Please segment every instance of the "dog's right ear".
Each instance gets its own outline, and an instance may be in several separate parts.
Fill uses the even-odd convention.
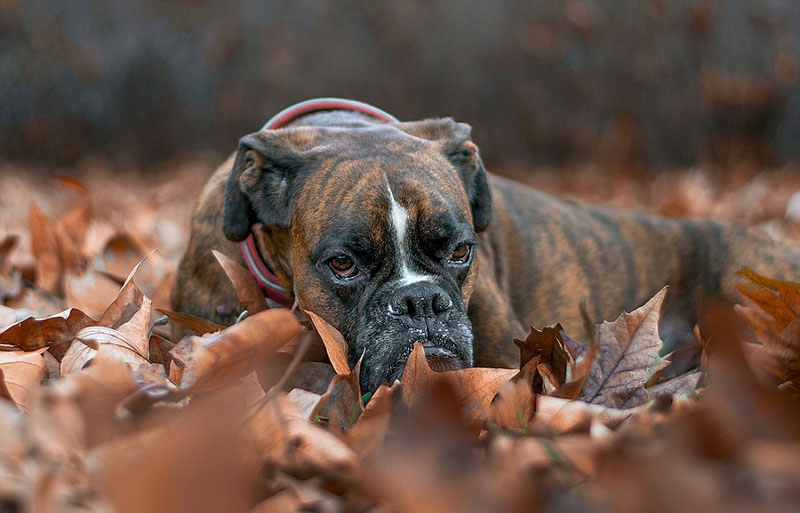
[[[223,197],[222,228],[225,236],[235,242],[241,242],[250,235],[253,224],[258,222],[268,225],[288,227],[291,219],[291,206],[295,191],[295,178],[299,169],[308,158],[304,153],[314,145],[315,133],[306,129],[283,129],[257,132],[245,136],[241,139],[231,172],[227,180]]]

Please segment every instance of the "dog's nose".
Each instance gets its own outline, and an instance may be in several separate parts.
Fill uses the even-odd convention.
[[[446,312],[453,306],[453,302],[444,290],[433,282],[419,282],[401,287],[395,291],[389,303],[389,312],[393,315],[415,321],[436,317]]]

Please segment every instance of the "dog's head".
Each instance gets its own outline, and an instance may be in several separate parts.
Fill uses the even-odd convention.
[[[349,345],[351,365],[363,354],[361,387],[368,392],[399,377],[415,342],[421,342],[434,368],[458,368],[472,365],[472,332],[466,309],[476,279],[476,233],[487,227],[491,216],[491,195],[476,145],[470,141],[470,127],[446,118],[418,122],[354,127],[299,127],[257,132],[243,137],[224,194],[223,231],[230,240],[243,241],[259,222],[269,253],[280,253],[273,262],[292,284],[301,306],[315,312],[341,331]]]

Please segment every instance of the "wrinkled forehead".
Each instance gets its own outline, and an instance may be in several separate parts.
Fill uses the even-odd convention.
[[[294,225],[316,227],[308,234],[311,238],[337,231],[359,232],[376,240],[382,239],[391,228],[388,216],[391,198],[408,210],[410,218],[420,225],[429,223],[445,225],[459,221],[470,222],[469,202],[458,172],[433,143],[388,128],[326,134],[320,136],[316,160],[309,168],[298,193],[298,205],[313,206],[294,213]],[[323,204],[325,208],[312,208]],[[313,245],[318,240],[309,240]]]

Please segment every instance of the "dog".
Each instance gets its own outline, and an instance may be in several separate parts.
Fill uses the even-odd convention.
[[[638,307],[665,285],[671,286],[663,312],[691,327],[702,303],[715,298],[736,298],[735,272],[744,265],[774,277],[800,276],[800,252],[737,226],[701,219],[668,219],[645,213],[581,204],[487,174],[468,125],[446,118],[402,123],[374,106],[348,100],[322,99],[301,103],[280,113],[261,130],[243,137],[236,152],[215,172],[201,194],[193,216],[189,246],[180,263],[171,299],[173,309],[231,325],[239,315],[236,293],[210,251],[214,248],[237,258],[259,278],[270,303],[314,311],[339,330],[347,341],[351,366],[363,355],[361,382],[365,392],[400,377],[414,342],[421,342],[434,369],[456,369],[475,365],[510,367],[518,364],[519,352],[512,339],[525,337],[528,325],[542,326],[560,322],[568,334],[583,334],[585,316],[601,321]]]

